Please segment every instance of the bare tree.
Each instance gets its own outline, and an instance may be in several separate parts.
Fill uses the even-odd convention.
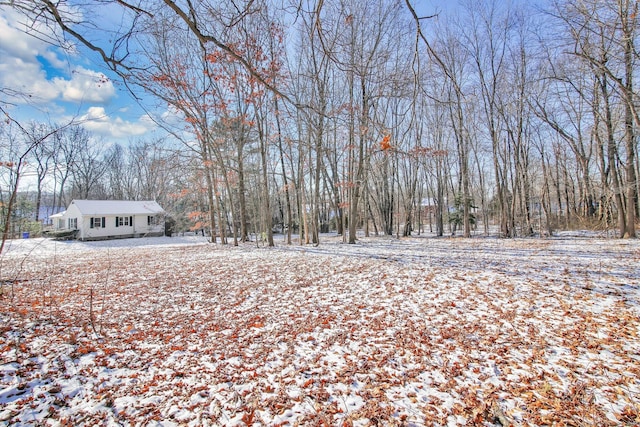
[[[73,163],[67,166],[71,171],[71,199],[85,199],[96,198],[100,199],[106,196],[106,190],[103,185],[102,180],[107,170],[107,160],[105,157],[106,153],[102,143],[88,138],[82,141]]]
[[[429,56],[440,69],[450,86],[447,92],[445,101],[448,106],[452,128],[456,142],[458,158],[458,191],[462,209],[462,216],[461,220],[464,230],[464,237],[471,237],[471,204],[472,198],[470,192],[469,151],[470,147],[468,131],[465,124],[465,111],[464,107],[466,102],[461,80],[466,72],[465,55],[460,43],[457,38],[446,34],[450,27],[441,27],[444,39],[439,40],[436,46],[428,39],[422,29],[421,22],[431,17],[419,17],[410,1],[406,0],[405,4],[413,17],[416,27],[417,37],[423,41]]]
[[[601,91],[615,90],[623,103],[623,107],[624,149],[626,156],[623,164],[624,176],[624,184],[620,182],[619,192],[624,193],[624,200],[618,196],[618,210],[625,213],[617,216],[621,237],[635,237],[636,205],[637,186],[636,177],[636,150],[637,128],[640,124],[640,118],[637,107],[637,95],[634,89],[634,69],[638,59],[635,50],[635,41],[639,6],[637,2],[629,0],[617,0],[613,2],[598,0],[581,1],[567,0],[554,2],[555,17],[564,24],[572,39],[573,45],[573,54],[591,67],[599,78]]]
[[[500,230],[502,235],[508,237],[514,235],[513,225],[514,221],[508,201],[509,190],[507,181],[509,164],[502,151],[501,118],[499,112],[502,83],[506,78],[506,58],[512,25],[511,10],[501,10],[499,1],[490,1],[479,4],[467,3],[465,11],[470,20],[463,25],[463,40],[473,62],[478,79],[481,104],[481,110],[484,115],[484,126],[491,142],[495,188],[495,194],[500,220]]]
[[[33,159],[35,167],[36,187],[35,221],[39,221],[44,187],[45,181],[48,177],[55,157],[55,146],[50,143],[54,141],[55,131],[55,127],[32,122],[28,124],[29,132],[28,138],[32,139],[31,144],[35,144],[31,157]]]
[[[16,202],[20,183],[24,173],[26,164],[28,159],[36,149],[60,129],[52,128],[44,132],[37,126],[31,128],[23,126],[7,112],[1,105],[0,113],[4,115],[6,120],[0,128],[0,173],[6,189],[1,195],[2,205],[0,223],[2,227],[2,239],[0,243],[0,255],[11,232],[13,212]]]

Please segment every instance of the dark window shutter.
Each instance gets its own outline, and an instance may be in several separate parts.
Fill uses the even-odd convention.
[[[102,217],[102,228],[105,228],[106,226],[106,218],[104,217]]]
[[[151,225],[151,216],[148,216],[147,219],[147,225]]]
[[[94,218],[90,218],[90,228],[94,228]]]
[[[115,226],[118,227],[119,227],[119,218],[117,217],[115,217]]]
[[[131,215],[129,218],[129,226],[133,226],[133,218]]]

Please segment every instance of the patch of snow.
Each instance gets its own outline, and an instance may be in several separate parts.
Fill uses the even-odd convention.
[[[495,425],[496,410],[516,425],[584,424],[599,425],[632,425],[640,420],[640,307],[639,242],[572,234],[543,239],[361,238],[356,245],[343,244],[341,237],[325,235],[319,247],[278,245],[274,248],[256,248],[255,243],[235,247],[210,244],[203,237],[149,238],[94,242],[59,242],[42,239],[13,240],[1,257],[0,425],[150,425],[154,426],[265,425]]]

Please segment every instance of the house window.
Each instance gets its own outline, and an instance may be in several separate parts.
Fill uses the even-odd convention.
[[[132,217],[116,217],[116,221],[115,223],[116,227],[124,226],[128,226],[133,225]]]
[[[148,216],[147,219],[147,225],[150,226],[155,226],[160,224],[160,220],[159,216]]]
[[[71,230],[77,229],[77,218],[68,218],[68,226],[67,228]],[[62,226],[59,228],[63,228]]]
[[[91,217],[90,220],[90,228],[104,228],[105,226],[105,218],[103,217]]]

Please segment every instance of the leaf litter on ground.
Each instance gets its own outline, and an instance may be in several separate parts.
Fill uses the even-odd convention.
[[[340,237],[325,236],[320,247],[278,244],[275,248],[212,245],[199,238],[152,238],[97,242],[59,242],[37,239],[14,241],[1,258],[0,425],[258,426],[263,425],[339,426],[552,425],[640,425],[639,242],[576,236],[546,239],[361,238],[356,245],[343,244]]]

